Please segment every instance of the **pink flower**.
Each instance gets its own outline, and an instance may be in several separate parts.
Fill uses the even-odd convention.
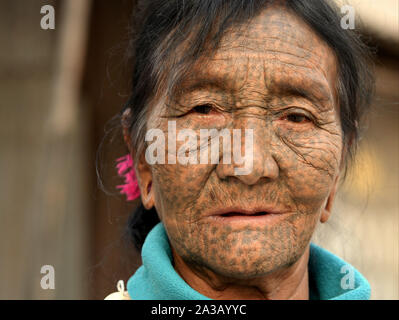
[[[137,199],[140,195],[140,191],[136,175],[133,164],[133,160],[130,154],[127,155],[116,160],[117,162],[116,168],[117,166],[119,176],[120,176],[125,178],[125,184],[116,186],[119,189],[121,189],[120,194],[126,194],[128,202]]]

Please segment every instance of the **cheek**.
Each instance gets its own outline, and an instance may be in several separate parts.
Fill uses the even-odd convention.
[[[155,190],[155,207],[164,219],[180,221],[188,221],[192,218],[190,213],[190,209],[194,204],[198,206],[197,200],[201,195],[205,187],[209,174],[212,169],[212,165],[190,165],[186,166],[177,164],[157,165],[153,166],[153,178]]]
[[[290,134],[278,132],[279,150],[279,165],[282,176],[286,179],[285,183],[290,191],[293,200],[305,206],[311,206],[315,209],[320,209],[321,205],[329,195],[331,188],[336,177],[339,173],[339,169],[342,149],[342,136],[338,126],[333,127],[328,130],[319,130],[304,133],[298,132],[291,132]]]
[[[174,150],[169,148],[168,139],[168,127],[167,120],[161,124],[160,129],[164,132],[165,140],[165,160],[166,164],[156,164],[152,166],[153,184],[154,182],[156,193],[155,207],[166,214],[160,213],[165,219],[173,219],[190,220],[190,207],[194,206],[201,195],[204,191],[210,174],[216,165],[210,164],[182,164],[178,158],[175,158],[177,154],[181,154],[181,147],[185,145],[187,140],[182,141],[175,136],[171,138],[176,142]],[[188,149],[191,150],[183,155],[187,158],[191,153],[196,154],[195,158],[199,159],[200,149],[200,141],[197,139],[197,143],[193,145]],[[177,135],[181,129],[188,128],[187,123],[182,124],[177,121],[176,130]],[[190,129],[199,137],[200,133],[197,128],[198,122],[196,125],[192,125]],[[176,164],[168,163],[168,155],[171,154],[176,160]]]

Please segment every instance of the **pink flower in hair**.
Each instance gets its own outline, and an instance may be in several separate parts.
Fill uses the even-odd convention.
[[[130,154],[129,154],[116,160],[119,163],[115,166],[117,167],[119,176],[126,178],[125,179],[125,184],[116,186],[119,189],[121,189],[120,193],[126,195],[128,201],[132,201],[136,199],[140,196],[140,191],[136,175],[133,164],[133,160]]]

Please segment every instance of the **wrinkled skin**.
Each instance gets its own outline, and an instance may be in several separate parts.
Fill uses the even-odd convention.
[[[318,222],[327,220],[331,210],[343,156],[342,135],[335,89],[337,66],[333,52],[305,23],[282,7],[269,7],[253,20],[246,29],[233,29],[222,41],[220,48],[207,64],[199,64],[181,86],[178,96],[172,98],[170,103],[156,106],[148,119],[147,128],[161,128],[167,137],[167,121],[176,120],[177,129],[190,128],[199,133],[199,129],[250,128],[254,129],[254,167],[250,175],[238,176],[233,173],[234,164],[166,164],[149,166],[142,161],[137,167],[143,203],[148,209],[154,205],[166,229],[173,251],[175,268],[193,288],[214,299],[269,299],[308,298],[307,265],[310,240]],[[255,205],[274,205],[286,212],[272,223],[258,225],[247,223],[233,226],[217,223],[205,215],[212,209],[233,205],[247,207]],[[196,112],[193,107],[205,104],[212,104],[205,112]],[[183,143],[178,141],[177,148]]]

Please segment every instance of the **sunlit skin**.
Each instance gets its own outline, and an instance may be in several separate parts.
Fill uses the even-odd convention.
[[[252,173],[240,176],[234,174],[235,164],[166,164],[148,165],[142,157],[136,168],[144,206],[148,209],[154,205],[166,229],[172,249],[175,269],[192,288],[213,299],[309,299],[307,262],[309,257],[309,243],[319,221],[324,222],[328,219],[333,203],[343,159],[342,133],[335,89],[337,77],[337,64],[333,52],[309,26],[281,5],[266,9],[250,22],[247,28],[231,30],[223,39],[219,49],[208,62],[196,65],[188,77],[179,87],[176,95],[163,104],[155,104],[147,123],[147,128],[161,128],[167,137],[168,121],[176,121],[177,129],[191,128],[199,134],[199,129],[254,129],[254,159]],[[216,211],[227,207],[258,211],[259,208],[271,208],[275,213],[258,217],[228,218],[212,215]],[[183,143],[178,141],[177,148]]]

